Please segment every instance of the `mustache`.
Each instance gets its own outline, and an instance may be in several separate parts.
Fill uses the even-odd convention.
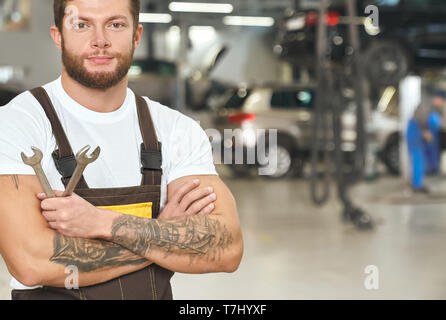
[[[117,53],[113,53],[105,51],[99,51],[89,54],[85,54],[81,56],[83,57],[81,58],[86,59],[94,57],[101,57],[114,58],[118,58],[122,57],[122,54]]]

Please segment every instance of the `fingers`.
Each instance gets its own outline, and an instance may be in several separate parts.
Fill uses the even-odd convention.
[[[41,202],[41,207],[42,211],[53,211],[57,210],[57,203],[54,201],[50,201],[53,199],[46,199]]]
[[[42,201],[48,198],[46,194],[44,193],[39,193],[38,195],[37,193],[37,198]],[[63,193],[63,191],[60,191],[54,190],[55,196],[58,197],[62,197]]]
[[[50,222],[56,222],[57,220],[57,215],[55,211],[43,211],[42,214],[47,221]]]
[[[46,199],[41,202],[41,207],[42,211],[54,211],[61,207],[66,205],[66,199],[62,198],[49,198],[51,199]]]
[[[54,230],[58,230],[58,226],[56,222],[49,222],[49,224],[50,228]]]
[[[185,211],[187,211],[192,204],[206,197],[212,193],[214,188],[210,187],[205,187],[207,188],[203,188],[192,191],[185,195],[180,203],[180,208]]]
[[[199,186],[200,182],[198,179],[196,179],[184,184],[174,195],[171,201],[173,201],[176,203],[180,203],[185,195],[187,194]]]
[[[57,202],[58,204],[60,200],[60,197],[62,197],[63,193],[62,191],[57,191],[55,190],[54,192],[56,196],[56,198],[48,198],[46,194],[44,193],[40,193],[36,195],[37,197],[41,202],[41,206],[42,210],[53,211],[51,210],[56,210],[57,206]]]
[[[208,205],[199,212],[198,211],[197,215],[207,215],[211,214],[215,207],[214,203],[212,203]]]
[[[205,214],[209,214],[215,207],[214,203],[216,200],[216,195],[217,194],[213,193],[205,197],[200,200],[196,201],[187,209],[186,214],[188,215]]]
[[[37,193],[37,198],[42,201],[46,199],[47,197],[45,193],[39,193],[38,195]]]
[[[63,204],[67,204],[66,200],[71,198],[69,197],[62,197],[63,193],[63,191],[57,191],[55,190],[54,192],[56,196],[56,198],[48,198],[45,193],[41,193],[37,194],[37,198],[41,201],[41,209],[45,211],[52,211],[57,210],[58,207]],[[70,197],[75,197],[76,195],[74,194]]]

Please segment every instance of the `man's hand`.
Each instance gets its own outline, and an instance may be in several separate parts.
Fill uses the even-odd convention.
[[[97,208],[82,198],[75,194],[68,197],[63,197],[63,191],[55,191],[56,198],[47,198],[45,194],[38,194],[37,196],[41,203],[42,214],[49,224],[50,227],[65,236],[72,237],[76,237],[88,239],[93,239],[99,236],[98,231],[100,227],[100,216],[102,212]]]
[[[57,198],[47,198],[45,194],[38,194],[37,196],[41,203],[42,214],[51,228],[65,236],[89,239],[94,239],[99,238],[107,220],[103,217],[111,213],[107,210],[97,208],[82,198],[75,194],[69,197],[62,197],[63,191],[55,191]],[[195,215],[209,215],[214,209],[214,203],[216,200],[216,196],[213,192],[212,188],[203,188],[197,189],[200,183],[197,179],[186,183],[177,191],[160,214],[159,219],[166,220],[179,217]]]
[[[216,200],[216,195],[211,187],[202,188],[198,189],[200,182],[199,180],[194,180],[184,184],[173,196],[168,202],[166,206],[162,211],[158,219],[161,220],[167,220],[179,217],[195,215],[209,215],[214,209],[214,203]]]
[[[428,141],[429,143],[433,141],[433,137],[432,133],[428,130],[424,130],[423,133],[423,137],[427,143]]]

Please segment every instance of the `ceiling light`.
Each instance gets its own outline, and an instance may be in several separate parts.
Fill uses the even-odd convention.
[[[189,29],[189,35],[192,40],[203,42],[210,41],[214,39],[216,35],[216,31],[214,27],[210,26],[191,26]]]
[[[240,26],[251,26],[270,27],[274,25],[275,21],[272,17],[259,17],[239,16],[227,16],[223,18],[223,22],[225,25]]]
[[[171,2],[169,5],[169,10],[176,12],[189,12],[212,13],[231,13],[233,10],[233,5],[229,4],[219,3],[205,3],[183,2]]]
[[[145,13],[140,13],[140,18],[139,16],[140,23],[170,23],[172,20],[172,16],[169,14],[165,14]]]

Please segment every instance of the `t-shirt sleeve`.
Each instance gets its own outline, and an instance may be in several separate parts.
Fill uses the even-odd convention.
[[[34,174],[33,169],[27,165],[24,164],[21,158],[21,153],[23,152],[30,157],[32,154],[31,146],[37,147],[45,154],[44,143],[42,137],[45,133],[40,126],[37,119],[33,118],[29,113],[21,109],[17,103],[12,102],[9,104],[0,108],[0,175],[15,174],[24,174],[22,175]]]
[[[181,115],[178,119],[170,137],[169,148],[170,169],[168,175],[167,184],[179,178],[192,175],[219,175],[216,171],[213,159],[212,148],[209,138],[205,132],[196,121],[183,115]]]

